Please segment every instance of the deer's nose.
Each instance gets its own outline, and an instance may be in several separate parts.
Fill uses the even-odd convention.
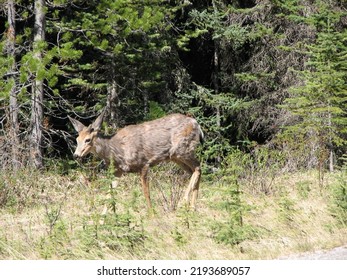
[[[73,155],[74,159],[79,159],[80,157],[78,154],[74,153]]]

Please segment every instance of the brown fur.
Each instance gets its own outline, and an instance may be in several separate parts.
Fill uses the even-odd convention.
[[[188,204],[192,192],[191,206],[195,207],[201,174],[200,169],[200,164],[195,155],[195,149],[203,138],[203,134],[199,125],[194,118],[179,114],[174,114],[155,120],[136,125],[130,125],[119,130],[116,134],[111,137],[106,137],[98,133],[102,122],[103,114],[101,114],[88,128],[78,121],[69,117],[75,129],[80,134],[77,138],[77,147],[74,155],[80,157],[84,156],[91,152],[103,159],[108,165],[112,160],[117,170],[115,175],[120,176],[124,173],[129,172],[135,172],[140,173],[143,190],[148,206],[151,207],[149,188],[147,176],[149,167],[161,162],[170,160],[180,165],[181,167],[192,175],[185,197]]]

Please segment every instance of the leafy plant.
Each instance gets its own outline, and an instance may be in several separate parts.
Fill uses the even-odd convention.
[[[109,248],[113,250],[119,250],[125,248],[129,250],[133,250],[142,246],[147,237],[144,229],[142,223],[135,218],[130,212],[125,212],[123,213],[112,213],[105,215],[103,224],[99,226],[97,236],[98,234],[98,240],[103,243]]]
[[[244,203],[242,197],[243,193],[240,186],[240,175],[244,172],[245,156],[241,151],[235,149],[225,160],[223,167],[223,171],[224,175],[218,188],[220,192],[221,198],[217,205],[218,208],[223,209],[226,213],[226,220],[222,222],[220,221],[216,221],[212,223],[212,228],[214,239],[218,242],[232,245],[236,245],[247,239],[251,239],[256,237],[257,231],[253,226],[244,223],[244,216],[247,211],[249,211],[249,206]]]
[[[291,199],[289,198],[287,193],[283,193],[279,201],[279,218],[284,221],[287,225],[291,226],[294,220],[294,215],[296,212],[295,206],[295,202]]]
[[[310,182],[306,181],[302,181],[297,184],[297,188],[298,194],[299,194],[301,198],[306,199],[307,199],[311,190],[311,187]]]
[[[68,228],[65,222],[61,219],[55,221],[50,230],[50,232],[46,235],[41,236],[39,240],[36,245],[36,247],[40,255],[44,259],[48,259],[65,257],[67,258],[71,256],[68,252],[70,237],[68,232]]]
[[[347,159],[344,155],[343,159],[345,163],[341,169],[340,173],[337,177],[337,182],[332,187],[332,200],[330,208],[331,214],[338,222],[340,224],[343,226],[347,226]]]
[[[175,227],[174,230],[171,231],[171,235],[172,237],[175,241],[177,245],[182,246],[186,245],[188,242],[188,240],[184,233],[181,232],[178,227]]]
[[[281,151],[264,146],[258,146],[252,147],[246,163],[247,165],[244,176],[250,184],[250,191],[257,194],[262,193],[268,195],[274,194],[277,191],[274,182],[276,177],[283,172],[284,165],[286,160],[281,152]]]
[[[138,215],[131,213],[134,208],[129,205],[126,201],[122,201],[119,199],[118,188],[116,187],[114,174],[115,170],[112,161],[105,175],[101,178],[98,179],[93,183],[103,190],[108,196],[104,199],[100,199],[101,204],[103,204],[105,209],[104,213],[100,213],[98,209],[94,209],[94,212],[92,216],[92,224],[86,222],[83,229],[86,242],[95,246],[105,246],[112,250],[119,250],[123,249],[132,250],[141,246],[147,238],[142,222]]]

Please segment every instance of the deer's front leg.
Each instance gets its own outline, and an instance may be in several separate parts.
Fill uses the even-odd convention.
[[[149,164],[147,164],[142,168],[141,173],[141,182],[144,195],[149,209],[153,208],[152,207],[151,201],[150,198],[150,193],[149,189],[148,176]]]

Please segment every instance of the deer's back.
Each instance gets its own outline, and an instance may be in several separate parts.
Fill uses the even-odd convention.
[[[152,165],[164,160],[167,160],[173,157],[189,154],[193,153],[195,148],[199,144],[202,134],[199,126],[195,119],[181,114],[173,114],[162,118],[137,125],[131,125],[121,129],[114,136],[110,141],[117,145],[123,153],[123,157],[125,164],[129,169],[128,171],[137,171],[148,162]]]

